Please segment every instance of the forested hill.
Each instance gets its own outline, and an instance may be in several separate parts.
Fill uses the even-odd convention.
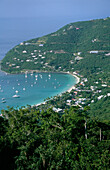
[[[82,108],[87,105],[90,106],[90,115],[99,117],[103,119],[110,119],[110,18],[109,18],[95,20],[71,23],[67,25],[55,32],[45,36],[27,41],[21,43],[8,52],[4,59],[2,60],[1,65],[2,70],[11,73],[17,73],[28,70],[48,71],[51,72],[55,71],[70,72],[75,74],[80,77],[80,83],[76,85],[75,94],[72,90],[71,94],[67,94],[62,97],[57,99],[52,99],[54,100],[47,103],[52,106],[63,109],[69,107],[68,103],[66,102],[68,99],[71,100],[70,105],[78,105]]]
[[[7,71],[5,72],[15,73],[20,72],[23,70],[29,70],[29,69],[33,70],[48,71],[71,71],[74,66],[77,70],[77,66],[79,68],[80,64],[85,62],[86,63],[91,65],[91,60],[89,64],[88,59],[88,58],[92,58],[93,62],[99,62],[99,58],[90,56],[90,51],[99,51],[100,56],[103,52],[103,58],[100,58],[100,63],[95,67],[100,67],[101,61],[102,63],[104,62],[104,68],[108,68],[106,66],[108,63],[108,55],[104,61],[105,53],[106,54],[110,53],[110,18],[105,18],[107,19],[102,19],[87,21],[72,23],[65,26],[59,30],[55,32],[45,36],[27,41],[20,44],[15,47],[7,53],[5,57],[2,61],[2,70]],[[81,52],[81,57],[77,57],[79,53],[77,52]]]

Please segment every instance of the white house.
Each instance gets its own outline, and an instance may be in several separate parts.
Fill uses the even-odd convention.
[[[97,54],[99,52],[97,51],[90,51],[90,54]]]
[[[21,52],[23,53],[27,53],[27,51],[25,50],[23,51]]]
[[[39,44],[40,47],[43,47],[44,44]]]

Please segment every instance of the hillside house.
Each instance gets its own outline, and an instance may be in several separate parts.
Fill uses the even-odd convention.
[[[91,51],[88,53],[93,54],[98,54],[98,51]]]

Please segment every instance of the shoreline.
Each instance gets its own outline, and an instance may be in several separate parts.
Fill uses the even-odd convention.
[[[68,74],[70,74],[74,77],[75,77],[77,81],[76,82],[74,86],[73,86],[66,91],[70,93],[71,91],[71,90],[75,89],[75,85],[77,84],[80,82],[80,78],[74,74],[70,73]]]
[[[80,81],[80,79],[77,75],[70,72],[56,72],[58,71],[54,72],[56,71],[52,72],[45,71],[33,70],[29,70],[27,71],[26,69],[26,71],[21,73],[16,73],[19,74],[25,74],[27,72],[28,74],[31,73],[50,73],[48,74],[55,73],[64,74],[68,74],[76,78],[76,83],[71,87],[69,89],[58,94],[60,96],[64,93],[68,92],[69,94],[71,91],[71,90],[75,89],[75,85],[79,83]],[[43,100],[42,102],[35,104],[31,105],[31,107],[36,107],[42,104],[45,104],[46,102],[47,101],[44,102]],[[0,70],[2,72],[7,75],[7,74],[11,74],[4,71]]]
[[[80,78],[76,75],[71,73],[65,72],[61,72],[64,74],[69,74],[76,78],[76,82],[75,85],[74,84],[72,87],[65,91],[60,93],[59,96],[63,95],[62,94],[62,93],[66,93],[66,92],[70,93],[71,91],[71,90],[75,89],[75,86],[77,84],[80,82]],[[39,104],[32,105],[32,107],[37,107],[41,105],[42,104],[46,104],[46,100],[45,102],[37,103]]]

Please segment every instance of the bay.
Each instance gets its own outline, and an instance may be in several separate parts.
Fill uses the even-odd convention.
[[[71,87],[76,83],[76,78],[68,74],[63,74],[51,73],[51,77],[49,77],[49,73],[40,73],[31,75],[29,73],[26,79],[24,74],[12,75],[6,75],[5,73],[1,72],[0,73],[0,110],[2,109],[6,109],[7,105],[11,107],[14,106],[14,107],[19,106],[26,106],[27,104],[32,105],[37,104],[42,102],[48,97],[54,96],[63,92],[67,90]],[[6,54],[6,53],[16,45],[26,40],[39,37],[56,31],[63,26],[70,22],[71,21],[67,18],[62,19],[60,18],[44,18],[40,17],[38,18],[0,18],[0,59],[1,61]],[[16,94],[21,96],[18,98],[14,98],[12,97]]]
[[[7,107],[8,106],[13,107],[30,105],[34,105],[39,103],[44,102],[44,99],[55,96],[63,92],[68,90],[70,88],[76,83],[76,78],[69,74],[53,73],[34,73],[22,74],[12,75],[10,74],[6,75],[5,73],[1,73],[0,76],[0,110],[2,109],[6,109]],[[12,97],[15,95],[19,95],[19,97],[17,98]],[[4,102],[2,101],[6,101],[6,103]]]

